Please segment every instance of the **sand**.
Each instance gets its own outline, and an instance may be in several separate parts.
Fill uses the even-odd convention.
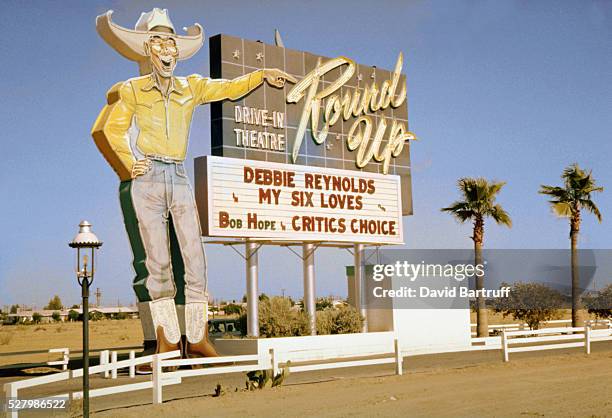
[[[523,357],[517,354],[508,364],[500,361],[445,368],[431,368],[427,370],[410,370],[410,358],[406,359],[407,372],[404,376],[364,377],[327,377],[328,381],[310,384],[300,383],[262,391],[230,393],[221,397],[203,396],[167,401],[162,405],[148,405],[111,410],[95,415],[103,417],[198,417],[261,417],[265,416],[370,417],[404,416],[463,417],[612,417],[612,345],[607,350],[596,352],[588,356],[576,351],[561,354],[548,352],[545,356]],[[369,372],[376,376],[376,369]]]

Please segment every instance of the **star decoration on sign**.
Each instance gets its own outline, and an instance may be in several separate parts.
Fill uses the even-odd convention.
[[[238,60],[240,57],[240,52],[237,48],[236,50],[234,50],[232,55],[234,59]]]
[[[264,54],[262,52],[258,52],[256,55],[256,60],[258,61],[262,61],[264,57]]]

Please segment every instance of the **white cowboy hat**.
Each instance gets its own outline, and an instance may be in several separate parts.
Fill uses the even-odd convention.
[[[144,47],[145,42],[153,35],[170,36],[175,40],[179,55],[177,60],[185,60],[194,55],[202,46],[204,38],[204,32],[201,26],[197,23],[187,28],[182,28],[186,31],[186,35],[177,35],[173,25],[168,16],[167,9],[155,8],[149,12],[142,13],[133,30],[124,28],[114,23],[111,18],[113,11],[110,10],[96,18],[96,29],[100,36],[114,49],[127,59],[141,63],[148,60]],[[171,33],[155,30],[152,30],[161,27],[169,29]]]

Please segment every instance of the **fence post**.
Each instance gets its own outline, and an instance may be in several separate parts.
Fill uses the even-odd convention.
[[[505,330],[502,330],[501,341],[501,346],[503,359],[504,363],[509,361],[508,352],[508,342]]]
[[[396,374],[399,375],[403,375],[403,359],[398,339],[394,339],[394,346],[396,365]]]
[[[590,354],[591,350],[591,329],[590,325],[586,324],[585,327],[585,351],[587,355]]]
[[[70,359],[69,352],[69,348],[66,348],[63,352],[63,359],[64,363],[62,366],[62,370],[65,371],[69,368],[68,367]]]
[[[162,404],[162,387],[163,389],[162,380],[162,368],[161,361],[158,356],[154,354],[152,364],[152,372],[153,404]]]
[[[117,351],[112,351],[111,354],[111,363],[113,366],[113,368],[111,370],[111,379],[116,379],[117,377],[117,369],[116,365],[117,361]]]
[[[100,351],[100,362],[99,360],[100,365],[104,365],[108,364],[109,360],[109,351],[107,350],[104,350]],[[101,376],[108,379],[109,375],[108,370],[104,370],[106,371],[101,372]]]
[[[9,399],[16,399],[18,395],[16,387],[11,383],[8,383],[4,385],[5,394],[6,408],[7,408],[6,415],[7,418],[18,418],[18,414],[17,410],[8,411],[8,403]]]
[[[273,348],[270,348],[269,350],[271,365],[272,365],[273,377],[277,376],[279,372],[278,369],[278,364],[275,357],[275,353]]]
[[[129,377],[131,378],[135,378],[135,365],[132,363],[130,363],[129,370]],[[135,351],[133,350],[132,349],[129,353],[129,359],[132,361],[136,360],[135,359]]]

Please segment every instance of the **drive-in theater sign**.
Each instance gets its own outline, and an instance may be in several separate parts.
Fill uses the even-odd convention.
[[[261,68],[279,68],[294,76],[299,82],[277,89],[264,85],[238,100],[213,103],[211,107],[211,147],[213,156],[196,159],[196,196],[204,236],[263,238],[285,240],[351,242],[379,244],[403,243],[402,216],[412,214],[409,142],[415,136],[408,130],[405,75],[401,74],[403,57],[400,52],[393,70],[361,65],[346,57],[329,58],[225,35],[218,35],[210,39],[211,78],[233,79]]]

